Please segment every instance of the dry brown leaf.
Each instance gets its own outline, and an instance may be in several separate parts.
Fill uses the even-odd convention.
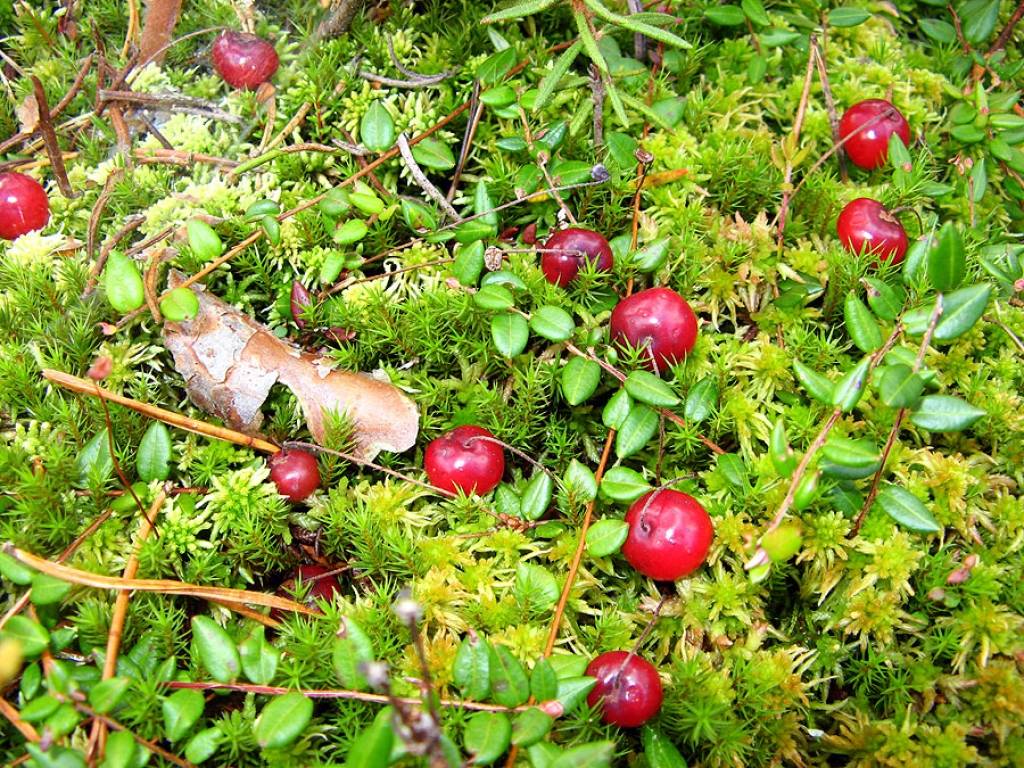
[[[30,93],[19,106],[16,107],[15,112],[19,121],[20,131],[27,134],[34,132],[39,123],[39,110],[37,101],[34,93]]]
[[[356,456],[369,461],[381,450],[400,452],[414,446],[418,431],[418,410],[412,401],[393,385],[364,374],[332,370],[330,360],[312,355],[277,337],[264,326],[208,293],[202,286],[190,287],[199,300],[200,310],[194,319],[182,323],[165,322],[163,333],[166,346],[174,357],[176,370],[184,376],[189,397],[196,405],[224,420],[232,428],[251,435],[257,431],[262,421],[261,407],[275,382],[289,387],[299,401],[314,439],[323,443],[327,413],[334,411],[345,414],[355,427]],[[171,288],[180,284],[185,276],[172,271],[169,282]]]

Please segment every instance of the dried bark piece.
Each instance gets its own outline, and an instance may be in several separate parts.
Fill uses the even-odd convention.
[[[201,285],[192,286],[201,308],[191,321],[163,324],[164,343],[174,356],[176,370],[185,377],[188,396],[198,407],[223,419],[229,427],[250,435],[256,432],[262,422],[261,408],[274,384],[279,382],[290,388],[298,400],[314,439],[323,443],[327,412],[344,412],[355,426],[356,456],[369,461],[382,449],[401,453],[414,445],[418,431],[418,411],[413,401],[391,384],[364,374],[333,370],[328,359],[312,355],[273,335],[267,328],[206,291]],[[169,277],[170,289],[182,284],[185,276],[175,270]]]

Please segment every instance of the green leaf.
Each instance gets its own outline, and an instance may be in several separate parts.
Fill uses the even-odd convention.
[[[191,219],[186,226],[189,246],[194,255],[201,261],[210,261],[220,256],[224,250],[224,245],[216,231],[202,219]]]
[[[225,738],[224,734],[218,727],[211,727],[197,733],[186,744],[184,755],[189,762],[200,764],[204,762],[214,755]]]
[[[217,682],[228,683],[236,680],[241,669],[241,661],[237,647],[225,630],[207,616],[193,616],[191,624],[194,646],[203,665]]]
[[[557,675],[560,681],[572,678],[583,676],[590,662],[590,658],[586,656],[565,654],[556,654],[547,659],[555,669]]]
[[[746,17],[741,8],[736,6],[728,5],[719,5],[706,8],[704,12],[704,16],[713,23],[722,26],[739,26],[745,23]]]
[[[841,377],[836,383],[834,390],[832,403],[844,412],[850,412],[858,403],[866,390],[868,382],[868,375],[871,361],[870,357],[865,357],[856,366]]]
[[[982,284],[960,289],[943,297],[943,311],[932,338],[937,341],[949,341],[956,338],[970,330],[985,311],[991,294],[991,285]]]
[[[111,712],[118,704],[133,682],[129,677],[111,677],[95,684],[89,692],[88,698],[90,706],[97,712],[104,714]]]
[[[550,764],[549,768],[605,768],[610,765],[614,753],[615,743],[611,741],[600,741],[581,745],[567,750],[563,753]]]
[[[567,467],[563,481],[566,487],[570,489],[576,498],[585,501],[593,500],[597,493],[597,483],[594,473],[585,465],[574,458]]]
[[[513,306],[515,302],[514,298],[510,290],[504,286],[492,283],[482,286],[473,296],[474,303],[479,307],[486,310],[495,311],[505,310]]]
[[[923,379],[908,366],[900,364],[886,365],[882,373],[878,387],[879,394],[883,402],[890,407],[903,408],[912,408],[918,403],[925,386]]]
[[[725,453],[716,456],[716,464],[722,475],[730,485],[739,490],[746,490],[749,486],[747,469],[741,457],[736,454],[730,453]]]
[[[481,21],[482,24],[492,24],[498,22],[516,19],[536,14],[554,5],[557,0],[526,0],[525,2],[517,3],[505,9],[495,12],[484,17]]]
[[[554,723],[554,719],[536,707],[522,711],[517,715],[512,727],[511,742],[520,747],[528,747],[542,740],[551,729]]]
[[[615,453],[620,458],[625,458],[635,453],[645,447],[658,431],[659,419],[658,413],[645,405],[637,404],[631,408],[629,413],[617,432],[615,442]]]
[[[395,125],[393,119],[381,100],[374,100],[364,114],[360,123],[360,140],[367,149],[374,152],[382,152],[391,148],[395,141]]]
[[[829,10],[828,15],[828,22],[831,26],[839,28],[853,27],[861,24],[870,19],[872,14],[868,11],[858,8],[844,7],[840,7]]]
[[[644,751],[644,755],[650,768],[687,768],[686,762],[679,751],[670,740],[659,731],[646,724],[641,731],[641,741]]]
[[[761,0],[741,0],[741,8],[748,19],[753,23],[760,26],[769,26],[770,20],[764,7]]]
[[[490,690],[489,668],[490,652],[489,646],[486,640],[480,636],[470,635],[463,639],[456,654],[453,667],[453,679],[465,698],[475,701],[481,701],[485,700]]]
[[[434,230],[437,226],[437,214],[433,208],[418,200],[404,197],[401,202],[402,215],[408,227],[415,232]]]
[[[947,45],[956,41],[955,30],[953,25],[943,20],[937,19],[925,18],[918,21],[919,26],[928,38],[943,45]]]
[[[621,466],[616,466],[608,470],[603,477],[600,484],[600,491],[603,496],[614,501],[631,502],[650,491],[651,487],[645,479],[637,471]]]
[[[608,429],[618,429],[626,419],[633,405],[633,401],[628,392],[624,389],[620,389],[609,399],[602,413],[602,422]]]
[[[896,522],[908,529],[921,532],[937,532],[942,529],[932,514],[923,503],[912,494],[904,489],[889,483],[882,483],[882,487],[876,499],[876,503]]]
[[[1000,0],[969,0],[965,2],[959,3],[957,7],[963,24],[963,35],[970,44],[979,44],[988,40],[995,30],[999,15],[1000,5]]]
[[[554,668],[546,658],[542,657],[537,660],[531,673],[531,694],[536,701],[542,702],[552,699],[557,695],[558,677]]]
[[[793,365],[794,371],[798,380],[811,397],[823,403],[832,404],[834,393],[834,384],[824,376],[814,371],[799,361],[794,361]]]
[[[87,485],[94,479],[102,481],[108,479],[114,471],[114,464],[110,451],[110,447],[107,430],[105,428],[92,437],[85,445],[76,458],[76,471],[80,485]]]
[[[537,335],[554,342],[560,342],[569,339],[575,329],[575,324],[571,315],[563,309],[550,305],[543,305],[531,313],[530,326]]]
[[[251,632],[249,636],[239,647],[242,670],[248,680],[256,685],[269,685],[275,676],[281,653],[273,646],[266,641],[264,627],[259,625]]]
[[[139,478],[146,483],[156,480],[162,481],[167,479],[170,473],[170,461],[172,453],[172,445],[169,431],[165,425],[158,421],[153,421],[145,433],[140,443],[136,458],[136,465]]]
[[[512,732],[512,727],[507,715],[500,712],[476,712],[468,718],[464,733],[464,746],[472,757],[472,764],[481,765],[489,765],[498,759],[509,748]]]
[[[935,432],[953,432],[962,430],[970,426],[987,413],[985,410],[976,407],[957,397],[945,395],[930,395],[921,399],[915,410],[910,413],[910,421],[917,426]]]
[[[643,16],[632,14],[627,16],[623,16],[611,11],[598,0],[584,0],[585,5],[599,18],[614,25],[677,48],[687,49],[692,47],[690,43],[672,33],[646,22]]]
[[[831,435],[822,448],[822,454],[825,459],[840,466],[857,469],[876,468],[881,459],[879,450],[868,440],[855,440],[835,435]]]
[[[685,402],[683,415],[688,422],[699,423],[705,421],[713,412],[717,404],[719,396],[719,390],[716,378],[709,375],[695,384],[688,394]]]
[[[332,666],[343,687],[362,691],[369,687],[360,669],[360,665],[374,660],[374,652],[371,640],[362,628],[351,617],[343,616],[340,621],[339,633],[334,642],[332,654]]]
[[[514,707],[519,706],[526,702],[530,695],[529,682],[526,672],[521,664],[504,645],[490,646],[490,681],[493,701],[505,707]],[[517,568],[517,583],[519,580],[519,573]]]
[[[136,264],[132,259],[117,251],[110,251],[104,272],[104,289],[109,303],[117,312],[126,313],[132,311],[142,306],[145,301],[145,295],[143,281]]]
[[[456,161],[452,151],[447,144],[433,137],[427,137],[411,148],[412,155],[418,164],[427,168],[438,170],[447,170],[455,167]]]
[[[867,306],[852,290],[847,296],[844,305],[844,318],[846,329],[855,345],[864,353],[870,353],[880,348],[883,342],[882,333],[878,323]]]
[[[34,605],[39,606],[54,605],[62,601],[70,591],[71,584],[53,576],[37,572],[32,579],[31,600]]]
[[[655,272],[663,266],[667,260],[670,238],[663,237],[644,246],[633,254],[632,260],[637,269],[643,273],[650,273]]]
[[[532,111],[536,112],[544,108],[548,103],[562,79],[566,74],[582,49],[582,43],[577,41],[559,55],[551,69],[544,77],[538,86],[538,93]]]
[[[479,180],[475,188],[474,197],[474,214],[479,216],[479,220],[492,227],[496,228],[498,224],[498,215],[494,208],[487,185],[483,180]]]
[[[581,11],[575,10],[572,15],[578,32],[579,40],[582,44],[593,64],[603,73],[608,74],[608,65],[599,47],[589,24],[587,16]],[[621,109],[621,101],[619,106]]]
[[[384,202],[371,190],[364,192],[349,192],[349,200],[358,210],[367,215],[378,215],[384,212],[386,206]]]
[[[358,242],[366,236],[369,230],[366,222],[360,219],[350,219],[335,228],[332,238],[335,243],[341,245],[347,245]]]
[[[972,187],[971,198],[973,202],[980,202],[987,190],[988,184],[988,178],[985,157],[981,157],[974,161],[970,176]]]
[[[44,694],[29,702],[21,708],[20,717],[27,722],[32,723],[44,721],[52,715],[61,705],[61,701],[54,697],[48,694]]]
[[[521,562],[516,566],[515,593],[520,600],[540,610],[544,610],[553,607],[559,598],[560,592],[555,578],[547,569],[531,563]]]
[[[597,389],[601,376],[601,367],[594,361],[578,357],[572,357],[561,370],[560,384],[563,395],[568,403],[573,406],[581,404],[591,397]]]
[[[637,401],[656,407],[671,407],[677,405],[680,401],[671,387],[659,377],[649,371],[641,370],[631,371],[623,383],[627,392]]]
[[[495,346],[502,355],[508,358],[515,357],[524,351],[528,342],[529,334],[529,327],[527,321],[521,316],[510,312],[494,316],[491,320],[491,332]]]
[[[509,106],[516,101],[516,92],[510,85],[500,85],[483,91],[480,95],[480,102],[488,106],[498,109]]]
[[[7,579],[15,584],[23,586],[30,584],[36,571],[24,565],[6,553],[0,552],[0,573]]]
[[[114,731],[107,736],[104,752],[103,761],[99,764],[100,768],[135,768],[148,762],[148,752],[144,752],[142,746],[137,744],[131,732],[127,731]]]
[[[165,319],[174,322],[180,322],[194,318],[199,310],[199,300],[190,288],[178,287],[168,292],[166,296],[159,301],[159,309]]]
[[[394,743],[394,732],[391,721],[393,714],[391,707],[386,707],[379,712],[372,723],[353,741],[346,758],[345,768],[388,768]]]
[[[291,692],[276,696],[266,705],[255,722],[254,734],[259,745],[265,749],[279,749],[290,745],[299,737],[311,720],[314,708],[312,699],[298,692]]]
[[[618,552],[625,542],[629,532],[629,526],[625,521],[616,519],[604,519],[596,522],[589,528],[586,537],[586,548],[589,555],[593,557],[605,557]]]
[[[966,261],[962,239],[958,228],[951,222],[947,222],[940,231],[935,245],[928,254],[928,276],[935,289],[945,293],[957,288],[962,281],[966,271]]]
[[[494,54],[481,63],[476,72],[477,79],[485,86],[491,86],[500,82],[514,65],[516,61],[516,54],[515,49],[510,47]]]
[[[902,288],[893,286],[877,278],[863,278],[867,291],[867,301],[872,311],[881,319],[891,322],[895,320],[902,310],[906,297],[906,293]]]
[[[583,675],[576,675],[559,678],[557,698],[566,713],[573,711],[581,704],[596,684],[596,678]],[[580,665],[579,671],[585,670],[586,663]]]
[[[791,477],[800,461],[790,446],[787,439],[783,420],[781,416],[775,423],[769,442],[769,452],[772,463],[779,475],[785,478]]]
[[[477,285],[485,265],[484,248],[482,241],[477,241],[466,246],[459,246],[451,268],[453,274],[462,286],[473,287]]]
[[[550,475],[538,469],[528,483],[523,491],[521,499],[521,514],[527,520],[533,521],[542,517],[547,510],[551,501],[554,483]]]
[[[163,700],[162,706],[165,734],[167,739],[172,742],[178,741],[190,731],[202,715],[205,708],[205,700],[203,695],[200,691],[182,688]]]

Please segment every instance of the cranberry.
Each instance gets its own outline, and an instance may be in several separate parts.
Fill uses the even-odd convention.
[[[620,301],[613,310],[610,321],[612,341],[624,342],[634,347],[647,347],[652,368],[662,369],[679,361],[694,347],[697,334],[697,319],[689,304],[673,290],[661,286],[642,291]]]
[[[907,146],[910,142],[910,132],[909,125],[905,118],[889,101],[880,99],[869,99],[857,103],[847,109],[840,121],[839,130],[841,140],[857,132],[842,146],[853,163],[859,167],[871,170],[886,163],[890,136],[896,132]],[[858,131],[858,128],[873,120],[868,127]]]
[[[431,484],[445,491],[485,494],[498,485],[504,472],[504,453],[501,446],[488,440],[472,438],[493,437],[492,433],[482,427],[468,425],[458,427],[430,442],[426,449],[424,459],[425,470]]]
[[[869,198],[857,198],[845,206],[837,220],[837,233],[840,240],[849,251],[858,254],[865,252],[875,253],[879,258],[895,264],[901,263],[908,248],[908,237],[902,225],[887,209],[878,202]]]
[[[299,502],[305,500],[319,488],[321,480],[316,458],[309,452],[299,449],[283,449],[269,458],[270,478],[276,485],[279,493],[293,502]]]
[[[302,586],[306,596],[305,602],[308,607],[315,608],[317,600],[324,600],[330,602],[335,594],[341,591],[340,583],[334,575],[329,575],[334,569],[314,564],[305,564],[297,567],[278,589],[276,594],[291,599],[298,593],[297,582],[302,582]],[[290,614],[285,611],[275,608],[270,611],[270,617],[277,621],[282,621]]]
[[[564,287],[574,280],[585,260],[596,264],[596,268],[601,271],[609,271],[613,265],[613,255],[610,245],[602,235],[591,230],[576,228],[571,228],[558,231],[550,235],[544,246],[541,261],[541,267],[546,279],[553,284]]]
[[[0,239],[13,240],[23,234],[40,229],[46,225],[49,219],[48,197],[41,185],[29,176],[15,172],[0,173]]]
[[[598,680],[586,699],[591,707],[601,705],[603,722],[627,728],[637,727],[645,723],[657,714],[661,707],[663,696],[661,681],[655,668],[647,661],[635,655],[631,655],[624,651],[615,651],[602,654],[593,660],[586,669],[586,675],[594,677]]]
[[[701,566],[705,560],[713,538],[713,526],[707,512],[694,498],[682,492],[668,489],[647,493],[632,504],[625,518],[630,528],[622,550],[623,554],[633,567],[650,578],[661,581],[673,581],[691,573]]]
[[[212,49],[212,57],[214,66],[223,79],[234,88],[253,89],[272,77],[278,68],[279,61],[277,53],[270,42],[251,34],[233,31],[224,31],[215,39]]]

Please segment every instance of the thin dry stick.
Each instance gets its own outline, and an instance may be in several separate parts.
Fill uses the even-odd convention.
[[[346,699],[381,704],[388,704],[395,700],[403,704],[422,705],[422,699],[412,697],[404,698],[345,689],[297,689],[303,696],[315,699]],[[263,695],[281,695],[297,690],[283,687],[237,683],[225,684],[214,682],[171,681],[167,683],[167,687],[173,689],[187,689],[204,691],[211,690],[224,690]],[[436,700],[442,706],[478,711],[499,712],[503,713],[525,711],[529,706],[522,706],[511,708],[493,704],[444,698]]]
[[[224,167],[233,168],[239,165],[238,161],[232,159],[185,151],[172,148],[160,147],[162,148],[138,148],[133,151],[133,157],[137,159],[143,164],[165,164],[189,167],[199,163],[214,165]]]
[[[101,679],[105,680],[114,677],[130,600],[130,593],[126,591],[117,593],[111,618]],[[142,516],[134,550],[127,560],[123,573],[123,579],[134,579],[138,571],[140,550],[153,529],[153,521],[167,497],[166,489],[162,489],[156,494],[147,514]],[[88,754],[99,756],[103,755],[106,739],[106,724],[100,720],[95,720],[89,740]]]
[[[14,707],[5,699],[0,696],[0,712],[22,735],[27,740],[35,743],[39,742],[40,738],[39,734],[33,726],[22,719],[18,710]]]
[[[275,453],[279,451],[279,447],[265,440],[204,422],[136,400],[126,397],[102,388],[90,379],[83,379],[63,372],[50,369],[43,369],[42,374],[48,381],[78,393],[97,396],[173,426],[205,436],[224,440],[267,453]]]
[[[823,49],[817,47],[815,58],[816,64],[829,118],[834,145],[839,143],[841,139],[839,127],[839,118],[827,71],[827,66]],[[843,182],[848,181],[848,174],[845,153],[841,149],[837,153],[841,178]]]
[[[470,153],[473,141],[483,113],[483,104],[479,101],[480,87],[480,82],[475,80],[470,100],[472,104],[470,118],[467,124],[459,154],[458,160],[446,198],[450,202],[455,196],[461,176]]]
[[[401,155],[416,184],[432,199],[437,203],[439,207],[455,221],[461,221],[459,214],[444,195],[429,180],[418,165],[413,155],[408,141],[403,132],[397,136],[397,145]]]
[[[601,147],[603,143],[603,126],[604,122],[603,109],[605,94],[605,88],[604,81],[599,70],[595,65],[591,64],[589,74],[589,79],[593,103],[593,140],[595,148]],[[637,47],[640,48],[640,41],[645,39],[642,34],[636,32]]]
[[[257,605],[314,616],[322,615],[305,605],[280,596],[250,591],[199,585],[165,579],[127,579],[98,575],[52,562],[7,543],[2,548],[3,552],[18,561],[45,574],[70,583],[97,589],[105,589],[121,591],[137,591],[184,596],[218,602],[232,608],[236,605]]]
[[[91,69],[95,54],[90,53],[86,58],[68,92],[49,113],[51,120],[55,120],[78,94],[82,87],[86,77]],[[19,143],[29,139],[39,131],[38,125],[34,130],[17,133],[0,143],[0,154]],[[69,123],[65,123],[62,128]]]
[[[155,94],[137,93],[133,91],[106,89],[100,89],[98,93],[102,103],[124,103],[137,105],[144,108],[159,109],[173,109],[174,111],[197,115],[231,123],[241,123],[243,118],[227,112],[204,100],[175,94]]]
[[[31,78],[38,107],[39,121],[39,129],[58,185],[64,197],[69,199],[76,196],[70,184],[63,161],[63,157],[53,124],[44,88],[39,78],[33,75]]]
[[[803,87],[796,117],[790,137],[792,141],[792,151],[796,152],[808,103],[813,77],[817,46],[816,37],[812,34],[809,38],[809,52]],[[780,251],[783,245],[784,232],[789,205],[795,190],[791,190],[792,178],[794,167],[792,160],[787,158],[783,184],[784,192],[777,219],[778,223],[777,243]]]
[[[87,230],[87,258],[93,265],[83,293],[83,297],[90,295],[95,288],[98,279],[104,268],[109,251],[94,262],[94,258],[100,220],[117,182],[124,176],[124,169],[118,167],[108,175],[90,217]]]
[[[193,764],[164,749],[157,744],[138,735],[119,722],[97,712],[82,702],[74,701],[73,705],[80,711],[92,717],[96,721],[114,730],[128,732],[136,742],[165,760],[183,768],[196,768]]]
[[[261,145],[258,150],[261,154],[272,149],[285,140],[286,136],[298,127],[305,119],[313,105],[311,102],[304,102],[300,107],[296,113],[275,137],[265,145]]]

